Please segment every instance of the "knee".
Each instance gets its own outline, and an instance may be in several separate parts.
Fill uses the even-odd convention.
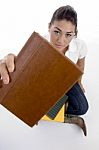
[[[83,115],[86,114],[89,108],[89,106],[87,102],[86,105],[85,105],[81,108],[80,113],[79,115]]]

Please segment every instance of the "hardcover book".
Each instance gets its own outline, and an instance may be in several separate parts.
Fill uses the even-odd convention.
[[[0,103],[7,109],[27,124],[32,127],[34,125],[55,105],[55,103],[59,101],[64,95],[77,81],[82,74],[82,73],[76,65],[69,59],[56,49],[45,39],[39,34],[35,32],[33,32],[19,53],[15,60],[16,68],[14,72],[9,74],[11,79],[9,84],[7,85],[3,85],[5,84],[0,85]]]

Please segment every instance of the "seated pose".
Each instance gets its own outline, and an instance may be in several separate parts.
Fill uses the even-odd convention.
[[[85,43],[81,40],[77,38],[77,14],[75,10],[71,6],[67,5],[59,8],[54,12],[48,27],[49,37],[49,42],[62,53],[70,59],[76,64],[77,64],[80,69],[84,72],[85,59],[87,51],[87,49]],[[81,116],[80,118],[79,115],[83,115],[87,112],[88,108],[88,103],[86,98],[84,94],[85,91],[81,82],[81,77],[79,80],[66,94],[68,97],[68,102],[66,103],[65,118],[65,122],[68,123],[72,123],[76,124],[81,127],[85,135],[86,135],[86,128],[84,120]],[[9,72],[13,72],[15,67],[14,58],[15,60],[15,55],[13,54],[8,54],[5,58],[0,61],[0,74],[2,79],[5,84],[7,84],[10,82],[9,79]]]

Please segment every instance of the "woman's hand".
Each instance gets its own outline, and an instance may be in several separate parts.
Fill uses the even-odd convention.
[[[16,56],[13,54],[9,54],[6,56],[1,60],[0,61],[0,76],[2,79],[4,84],[8,84],[10,80],[9,77],[9,72],[13,72],[15,68],[15,66],[14,61]]]

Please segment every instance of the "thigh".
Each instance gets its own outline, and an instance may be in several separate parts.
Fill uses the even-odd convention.
[[[68,96],[68,105],[69,103],[68,108],[68,112],[74,114],[81,115],[85,114],[88,109],[88,103],[84,93],[83,92],[79,84],[77,82],[67,93],[66,95]]]
[[[80,86],[78,82],[67,92],[67,95],[71,97],[71,98],[75,96],[78,100],[79,96],[81,98],[85,98],[86,99],[85,95]]]

